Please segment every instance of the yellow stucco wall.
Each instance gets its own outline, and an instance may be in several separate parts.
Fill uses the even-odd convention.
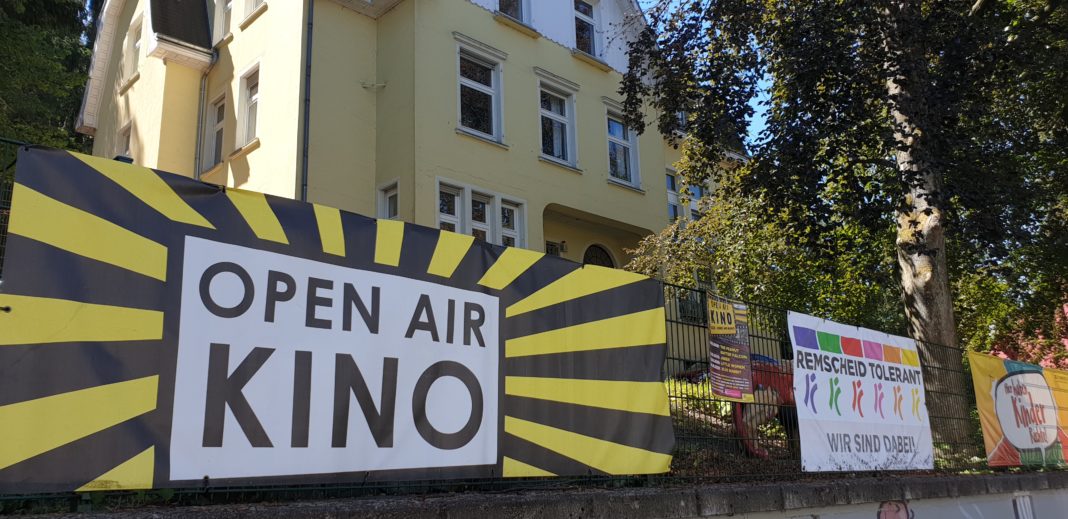
[[[167,122],[159,126],[158,140],[159,146],[156,162],[152,167],[163,170],[192,176],[195,169],[197,117],[199,90],[201,71],[179,64],[150,58],[148,66],[156,69],[161,67],[165,69],[153,74],[162,77],[162,98],[168,101],[159,105],[160,121]]]
[[[146,0],[126,0],[111,42],[113,49],[103,81],[104,90],[94,139],[93,154],[110,158],[120,151],[120,134],[127,125],[132,123],[131,150],[136,160],[150,167],[154,166],[158,148],[158,136],[154,135],[158,129],[161,121],[158,97],[151,94],[163,90],[163,64],[146,63],[145,50],[143,44],[140,59],[140,68],[134,80],[135,71],[125,72],[121,70],[126,39],[132,25],[138,20],[142,21],[142,35],[146,34],[144,22]]]
[[[416,206],[414,197],[415,139],[415,112],[418,100],[414,97],[415,83],[415,2],[404,2],[378,18],[377,46],[379,51],[376,67],[376,99],[377,103],[376,176],[375,185],[366,188],[376,190],[385,185],[396,182],[398,186],[398,216],[405,221],[414,222]],[[373,209],[364,214],[378,216]]]
[[[526,247],[542,251],[545,240],[569,242],[567,257],[580,261],[586,247],[595,242],[607,247],[620,266],[629,259],[623,249],[632,248],[641,237],[667,225],[664,172],[679,156],[653,129],[638,139],[640,189],[625,188],[609,181],[606,129],[607,98],[618,100],[619,72],[602,70],[573,56],[570,50],[544,37],[536,39],[494,19],[492,13],[465,0],[404,1],[375,20],[329,0],[315,0],[308,200],[372,216],[378,215],[378,188],[394,183],[398,184],[400,218],[423,225],[437,226],[437,189],[440,178],[523,201]],[[235,0],[229,36],[217,44],[217,60],[207,73],[205,102],[225,97],[224,163],[202,172],[203,180],[293,198],[300,197],[305,29],[308,21],[307,2],[269,0],[267,9],[253,18],[245,18],[245,0]],[[191,175],[197,170],[195,147],[206,131],[196,131],[201,71],[142,55],[139,79],[120,95],[118,71],[126,32],[119,30],[106,82],[109,92],[101,108],[94,153],[109,157],[116,150],[119,132],[132,118],[134,159],[143,165]],[[457,133],[457,42],[455,32],[508,53],[502,64],[503,147]],[[574,99],[577,171],[540,160],[539,80],[535,66],[580,85]],[[258,145],[242,148],[238,126],[243,114],[242,76],[259,66]],[[125,27],[144,13],[145,0],[128,0],[118,25]],[[597,215],[591,219],[575,218],[575,214]]]
[[[222,95],[226,95],[226,124],[224,132],[224,163],[205,173],[202,178],[207,181],[292,198],[300,195],[299,159],[301,130],[300,119],[302,100],[300,81],[303,74],[305,7],[303,2],[289,1],[268,1],[268,8],[252,20],[246,17],[244,3],[250,0],[234,0],[230,31],[234,38],[218,45],[218,59],[208,74],[206,92],[208,104]],[[242,78],[258,66],[260,86],[257,132],[259,146],[244,153],[232,153],[240,148],[238,123],[243,113]]]
[[[436,226],[437,212],[437,177],[444,177],[526,200],[528,247],[541,250],[546,235],[542,216],[547,205],[553,203],[575,208],[651,232],[666,224],[664,174],[666,161],[661,137],[653,131],[640,136],[638,150],[642,192],[609,183],[606,126],[607,106],[602,97],[617,98],[620,74],[599,69],[572,56],[570,50],[545,38],[535,39],[493,19],[492,13],[463,0],[405,3],[415,5],[416,42],[415,61],[415,223]],[[508,149],[457,133],[457,45],[454,30],[509,54],[502,65],[503,140]],[[578,173],[538,159],[540,147],[539,80],[534,71],[536,66],[580,85],[575,97]],[[384,48],[380,60],[386,59]]]
[[[344,8],[332,1],[318,0],[315,7],[314,19],[313,66],[308,200],[368,215],[374,215],[376,193],[373,187],[376,183],[376,89],[377,25],[373,19]]]

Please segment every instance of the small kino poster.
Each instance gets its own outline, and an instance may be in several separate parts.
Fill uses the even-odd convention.
[[[748,309],[745,304],[719,297],[709,295],[708,303],[710,382],[712,392],[715,397],[742,402],[754,402],[750,358]]]

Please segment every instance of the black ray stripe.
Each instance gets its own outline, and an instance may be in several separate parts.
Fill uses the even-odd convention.
[[[501,291],[502,304],[506,307],[530,295],[567,274],[581,267],[580,264],[557,257],[547,255],[540,259]],[[506,328],[509,323],[505,323]]]
[[[68,492],[85,484],[152,446],[157,445],[156,454],[158,458],[163,438],[154,438],[142,420],[135,418],[8,467],[0,471],[0,494],[5,489],[17,488],[20,493]]]
[[[662,343],[656,345],[543,355],[507,358],[505,362],[505,373],[509,376],[518,376],[602,380],[636,381],[641,382],[661,382],[660,370],[665,354],[665,347]]]
[[[162,242],[174,223],[117,184],[113,181],[68,153],[56,150],[43,149],[20,155],[19,170],[33,172],[16,176],[18,182],[53,199],[92,214],[157,242]]]
[[[624,445],[666,454],[670,454],[674,444],[671,417],[604,409],[514,396],[506,396],[502,411],[506,415],[541,424]]]
[[[155,279],[107,263],[85,258],[40,242],[16,235],[9,235],[7,243],[7,265],[9,275],[4,278],[3,293],[69,300],[106,305],[157,310],[163,310],[167,286]]]
[[[0,347],[0,406],[102,385],[146,377],[159,373],[161,358],[158,341],[133,341],[108,343],[58,343],[54,344]]]
[[[658,282],[647,280],[592,294],[513,317],[508,320],[509,331],[516,334],[508,337],[529,335],[563,327],[601,320],[655,308],[662,307],[662,302],[659,297],[661,290]]]
[[[558,475],[607,475],[607,473],[594,468],[533,443],[504,432],[501,438],[501,453],[505,456]]]
[[[447,279],[436,276],[432,276],[437,282],[460,289],[489,293],[495,292],[489,288],[477,284],[485,273],[496,261],[506,248],[475,240],[454,272],[451,278]]]
[[[375,242],[376,230],[373,219],[354,213],[342,211],[341,216],[346,248],[346,265],[372,265],[375,252]]]

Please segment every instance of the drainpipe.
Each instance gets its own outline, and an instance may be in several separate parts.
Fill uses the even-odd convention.
[[[305,49],[305,72],[302,85],[304,92],[303,105],[302,138],[301,182],[300,201],[307,201],[308,189],[309,165],[311,86],[312,54],[314,8],[315,0],[308,0],[308,8]]]

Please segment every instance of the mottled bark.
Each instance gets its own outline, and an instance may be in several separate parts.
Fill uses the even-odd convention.
[[[933,137],[936,130],[927,103],[930,85],[922,32],[918,22],[916,8],[910,0],[895,1],[888,12],[887,56],[887,88],[894,125],[896,162],[903,184],[903,198],[897,209],[897,252],[900,269],[903,300],[911,335],[918,343],[923,361],[928,408],[936,447],[944,452],[962,454],[968,444],[967,422],[970,403],[956,331],[947,267],[945,243],[945,202],[941,167]]]

